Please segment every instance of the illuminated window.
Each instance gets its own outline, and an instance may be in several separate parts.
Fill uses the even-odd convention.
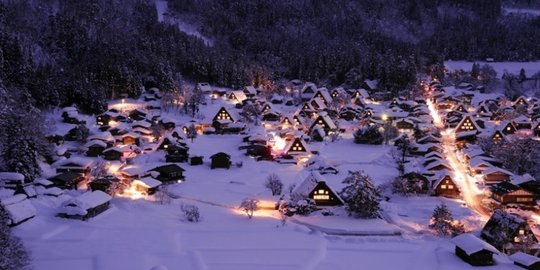
[[[524,197],[517,197],[516,200],[518,202],[532,202],[533,200],[532,198]]]
[[[519,235],[524,235],[525,233],[526,232],[522,229],[519,230]]]
[[[454,189],[454,186],[452,185],[448,185],[448,189]]]
[[[506,129],[508,130],[506,131],[510,131],[511,129],[511,127],[509,125]]]
[[[441,185],[441,189],[447,189],[447,186],[445,185]]]
[[[313,196],[314,200],[328,200],[330,199],[329,195],[315,195]]]
[[[520,239],[517,235],[515,238],[514,236],[514,241],[515,243],[519,243],[520,241]]]

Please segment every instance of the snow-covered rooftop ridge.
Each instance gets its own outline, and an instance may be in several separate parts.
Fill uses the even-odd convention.
[[[498,253],[498,250],[496,248],[482,240],[472,234],[468,233],[464,233],[451,239],[451,242],[460,248],[468,255],[478,252],[482,250],[486,250],[494,253]]]

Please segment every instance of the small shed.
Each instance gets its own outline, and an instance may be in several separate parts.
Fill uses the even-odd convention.
[[[203,163],[203,156],[191,156],[190,159],[190,164],[191,166],[202,165]]]
[[[151,169],[150,172],[155,172],[160,173],[155,177],[154,178],[164,183],[172,183],[181,181],[185,179],[183,173],[185,170],[181,167],[176,164],[169,164],[161,166]]]
[[[455,245],[455,254],[464,261],[468,263],[473,266],[486,266],[494,264],[493,255],[494,254],[498,253],[497,249],[475,236],[469,233],[465,233],[455,237],[451,240]]]
[[[17,188],[17,186],[25,184],[24,183],[25,178],[23,174],[15,172],[0,172],[0,187],[10,188],[13,189]]]
[[[20,224],[32,218],[36,215],[36,210],[29,200],[23,194],[20,194],[7,198],[2,199],[0,202],[4,207],[8,214],[8,218],[7,223],[10,226],[15,226]]]
[[[517,252],[508,257],[514,262],[514,264],[526,269],[531,270],[540,270],[540,258],[535,256],[531,255],[521,252]]]
[[[81,174],[73,172],[63,172],[65,173],[60,173],[54,176],[47,179],[53,183],[55,187],[65,188],[72,189],[76,189],[79,183],[83,182],[86,179]]]
[[[135,189],[138,191],[143,192],[149,195],[155,194],[154,193],[158,190],[159,186],[161,186],[162,182],[158,180],[154,179],[150,177],[147,177],[139,179],[133,181],[133,185],[135,185]]]
[[[211,161],[211,169],[218,168],[224,168],[229,169],[231,165],[230,157],[231,156],[223,152],[220,152],[215,154],[210,157]]]

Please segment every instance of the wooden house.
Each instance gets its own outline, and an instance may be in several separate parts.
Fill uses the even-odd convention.
[[[101,141],[105,143],[107,148],[109,147],[113,147],[114,146],[116,141],[115,140],[114,136],[109,132],[107,131],[108,132],[104,132],[97,134],[88,136],[87,140],[90,141]]]
[[[497,130],[496,130],[491,137],[491,141],[496,144],[500,144],[500,143],[504,142],[506,136],[501,131]]]
[[[323,99],[317,97],[313,97],[309,102],[309,103],[314,110],[317,111],[321,111],[327,109],[327,105],[325,104]]]
[[[261,113],[261,114],[266,112],[270,110],[272,110],[272,106],[268,103],[266,103],[262,106]]]
[[[280,120],[281,116],[279,113],[272,110],[269,110],[262,114],[262,121],[276,122]]]
[[[316,84],[308,82],[304,84],[304,85],[300,92],[300,93],[302,100],[310,100],[314,95],[317,90]]]
[[[498,250],[494,247],[478,238],[472,234],[468,233],[465,233],[452,238],[451,242],[455,244],[455,254],[464,261],[468,263],[473,266],[486,266],[494,264],[493,254],[498,254]]]
[[[307,155],[311,154],[306,142],[301,138],[300,137],[296,137],[288,143],[283,150],[284,154],[291,155]]]
[[[86,156],[92,157],[96,157],[102,155],[103,149],[104,151],[107,147],[107,145],[105,142],[98,140],[91,140],[93,141],[89,141],[85,146],[86,150]]]
[[[235,90],[237,91],[233,91],[228,95],[228,99],[235,103],[242,103],[245,99],[246,101],[247,97],[245,93],[241,90]]]
[[[313,200],[317,206],[340,206],[344,204],[343,200],[339,196],[330,186],[328,186],[323,176],[318,172],[311,172],[309,176],[293,190],[293,193],[301,194],[302,195]]]
[[[232,112],[223,107],[222,106],[213,118],[213,122],[217,121],[219,122],[223,122],[230,123],[235,122],[238,120]]]
[[[121,160],[123,156],[123,150],[117,147],[113,147],[103,150],[102,155],[105,160],[110,160],[108,161],[115,160]]]
[[[242,90],[247,97],[254,97],[259,94],[259,90],[253,86],[245,86]]]
[[[432,188],[434,196],[439,196],[457,199],[460,197],[460,191],[458,187],[448,172],[449,171],[444,171],[443,173],[437,174],[432,178]]]
[[[515,118],[512,122],[516,129],[519,130],[530,130],[532,127],[532,123],[530,118],[526,116],[522,115],[520,116]]]
[[[94,179],[90,182],[89,181],[88,185],[91,191],[95,191],[98,190],[107,193],[112,196],[113,194],[114,196],[114,191],[118,188],[120,181],[121,180],[113,176],[104,176],[106,177],[102,177]]]
[[[93,163],[93,160],[89,159],[75,158],[69,158],[71,159],[62,160],[53,165],[56,167],[56,173],[60,173],[69,172],[81,174],[83,176],[87,176],[90,171],[91,167]]]
[[[481,237],[493,246],[510,254],[517,251],[521,242],[526,238],[528,238],[530,242],[537,243],[539,242],[531,230],[527,222],[519,217],[499,209],[494,211],[492,215],[481,231]]]
[[[189,162],[191,166],[202,165],[203,163],[203,156],[191,156],[190,158],[190,162]]]
[[[79,184],[85,181],[85,179],[81,174],[72,172],[64,172],[56,175],[47,179],[48,180],[52,182],[55,187],[63,188],[68,189],[76,189]]]
[[[155,194],[158,190],[158,189],[162,184],[162,182],[153,178],[149,177],[148,177],[143,178],[134,180],[132,184],[135,188],[135,190],[136,190],[145,194],[150,195]]]
[[[183,174],[185,170],[176,164],[169,164],[161,166],[149,170],[154,178],[160,181],[165,184],[179,182],[183,181],[185,178]],[[157,173],[152,173],[155,172]]]
[[[166,150],[166,154],[165,159],[166,157],[166,162],[183,162],[187,161],[189,156],[188,153],[189,148],[180,145],[174,144],[169,146]]]
[[[513,175],[512,173],[508,171],[498,167],[489,167],[484,170],[483,174],[484,174],[483,178],[486,185],[491,185],[499,183],[505,181],[509,181],[511,176]]]
[[[515,126],[514,126],[512,122],[506,121],[501,124],[502,128],[502,132],[506,135],[510,135],[515,133],[517,130]]]
[[[525,97],[521,96],[517,98],[513,104],[513,108],[514,106],[515,108],[519,106],[529,107],[529,103]]]
[[[135,109],[135,110],[130,111],[128,115],[129,118],[135,121],[141,121],[146,119],[146,112],[143,111],[139,109]]]
[[[395,123],[396,128],[400,130],[413,130],[414,128],[414,122],[408,119],[404,118],[404,119],[397,120]]]
[[[141,144],[140,139],[140,135],[135,133],[127,133],[119,136],[120,140],[121,143],[125,145],[135,145],[139,146]]]
[[[320,127],[324,130],[325,134],[323,135],[328,135],[329,132],[337,130],[337,127],[333,120],[332,120],[326,112],[321,112],[317,117],[313,123],[311,125],[309,129],[310,129],[311,132],[315,126],[319,126]]]
[[[459,123],[456,127],[455,131],[456,133],[465,132],[478,132],[479,130],[479,128],[476,123],[472,118],[471,116],[467,115]]]
[[[321,99],[324,103],[325,104],[327,104],[332,101],[332,97],[328,91],[328,89],[323,87],[318,89],[317,90],[315,94],[314,94],[313,98],[317,98]]]
[[[415,193],[427,193],[429,189],[429,182],[427,178],[423,175],[417,172],[411,172],[407,173],[402,176],[402,180],[407,188],[411,190],[414,190]]]
[[[231,156],[223,152],[220,152],[215,154],[210,157],[211,161],[211,169],[218,168],[224,168],[229,169],[231,165]]]
[[[534,194],[518,186],[506,181],[490,186],[491,198],[503,205],[510,204],[516,204],[527,205],[532,206],[536,204]]]
[[[79,196],[64,203],[59,212],[59,216],[67,218],[71,218],[85,220],[94,217],[108,209],[110,204],[111,196],[104,192],[97,190],[99,191],[90,191],[86,192]]]
[[[521,252],[517,252],[513,254],[508,257],[513,261],[515,265],[519,266],[525,269],[532,270],[540,270],[540,258],[536,256],[531,255]]]

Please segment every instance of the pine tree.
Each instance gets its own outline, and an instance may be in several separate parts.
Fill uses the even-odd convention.
[[[15,236],[11,234],[11,231],[7,223],[9,216],[2,204],[0,204],[0,269],[10,270],[14,270],[27,269],[30,262],[30,258],[21,240]]]
[[[435,230],[438,234],[442,236],[457,235],[464,232],[464,228],[463,224],[455,221],[451,212],[446,205],[443,203],[435,207],[433,215],[430,222],[429,227]]]
[[[342,181],[346,185],[339,194],[346,203],[346,208],[350,215],[353,215],[362,218],[374,218],[378,217],[379,209],[379,204],[381,197],[379,189],[373,185],[371,177],[366,174],[362,171],[355,171],[353,172],[349,171],[349,175]]]
[[[23,124],[24,124],[20,117],[14,115],[10,115],[6,122],[8,129],[5,130],[5,141],[4,148],[2,152],[2,156],[4,163],[5,170],[20,173],[24,175],[27,182],[32,181],[41,175],[41,170],[37,162],[38,152],[38,145],[36,142],[36,138],[32,136],[32,133],[25,130]]]
[[[198,135],[197,132],[196,128],[194,124],[192,124],[188,127],[187,134],[187,138],[191,139],[192,144],[193,142],[193,141],[197,136]]]

